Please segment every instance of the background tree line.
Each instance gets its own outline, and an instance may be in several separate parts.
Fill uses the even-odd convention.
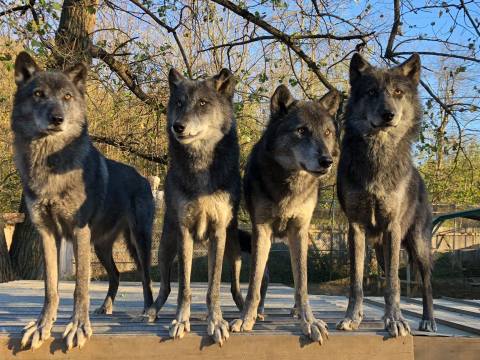
[[[422,133],[415,147],[416,158],[434,203],[454,203],[464,206],[480,203],[480,146],[477,135],[479,130],[480,76],[480,3],[473,1],[390,1],[262,0],[248,1],[202,0],[161,1],[153,0],[0,0],[0,195],[1,212],[23,211],[19,181],[12,159],[9,118],[14,90],[13,65],[17,53],[24,48],[34,54],[45,67],[61,69],[75,62],[84,61],[91,65],[88,87],[88,112],[91,134],[98,147],[109,157],[132,164],[146,175],[156,175],[163,179],[168,161],[166,154],[165,108],[168,97],[167,73],[173,65],[187,77],[200,78],[228,66],[239,79],[235,101],[243,163],[260,134],[268,115],[268,98],[279,83],[287,84],[299,98],[318,98],[329,89],[336,88],[348,96],[348,66],[351,55],[358,50],[374,64],[381,66],[397,64],[417,50],[422,56],[421,99],[425,110]],[[6,277],[34,278],[41,276],[41,259],[34,241],[25,241],[36,236],[27,221],[17,232],[7,260],[13,263],[0,266],[10,270]],[[335,191],[324,191],[323,199],[332,199]],[[325,187],[335,186],[333,177],[326,182]]]

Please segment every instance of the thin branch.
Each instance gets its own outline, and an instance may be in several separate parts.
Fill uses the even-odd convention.
[[[163,104],[159,104],[154,97],[144,92],[137,82],[135,77],[132,73],[128,65],[117,60],[115,56],[104,49],[98,46],[94,45],[90,45],[90,55],[94,58],[100,59],[108,65],[110,69],[120,77],[128,88],[141,100],[156,110],[165,111],[165,108]]]
[[[475,22],[467,8],[464,1],[462,0],[460,0],[461,5],[465,13],[465,14],[468,18],[477,34],[480,38],[480,31],[478,26]]]
[[[392,27],[385,51],[385,58],[391,58],[392,56],[392,51],[394,44],[395,38],[399,33],[401,23],[400,4],[400,0],[394,0],[394,21],[392,25]]]
[[[143,152],[122,141],[103,136],[89,135],[94,142],[106,144],[117,148],[139,157],[159,164],[166,165],[168,164],[168,155],[158,156],[154,155]]]
[[[155,21],[159,25],[165,29],[172,34],[179,49],[187,70],[188,75],[191,79],[193,77],[191,67],[189,63],[188,58],[185,51],[183,46],[177,34],[176,29],[170,26],[164,22],[146,7],[137,0],[129,0],[134,4],[141,9]]]
[[[316,62],[307,55],[290,35],[286,34],[243,8],[227,0],[212,0],[216,3],[228,9],[248,21],[260,27],[282,42],[298,55],[308,66],[315,74],[322,84],[330,90],[336,89],[322,73]]]
[[[404,55],[410,55],[414,53],[417,53],[421,55],[427,55],[445,57],[452,58],[456,58],[464,60],[476,62],[480,63],[480,59],[465,56],[448,53],[441,53],[429,51],[417,51],[413,52],[400,52],[390,53],[390,57],[394,57]]]

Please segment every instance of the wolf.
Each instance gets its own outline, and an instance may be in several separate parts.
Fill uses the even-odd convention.
[[[208,310],[207,331],[216,343],[222,345],[229,337],[228,324],[222,317],[219,296],[222,267],[225,251],[240,258],[240,245],[238,239],[237,216],[241,193],[241,181],[239,167],[239,148],[237,136],[237,128],[232,104],[236,81],[234,75],[227,69],[223,69],[217,74],[204,80],[189,80],[172,67],[168,76],[170,95],[167,111],[167,129],[169,141],[169,165],[165,181],[165,211],[163,228],[159,248],[159,258],[161,281],[159,294],[154,304],[148,312],[149,321],[153,321],[170,294],[170,269],[176,253],[178,254],[179,272],[179,285],[176,316],[169,329],[170,336],[175,339],[182,338],[186,332],[190,332],[190,315],[191,295],[190,280],[194,242],[208,241],[208,287],[206,301]],[[242,307],[243,301],[238,288],[237,300]]]
[[[317,202],[318,190],[322,177],[328,174],[338,154],[337,127],[334,118],[340,104],[340,94],[336,91],[331,91],[316,101],[297,101],[286,86],[280,84],[271,98],[271,112],[269,122],[260,140],[254,147],[247,163],[243,184],[246,207],[249,213],[252,224],[252,258],[249,287],[244,309],[241,318],[233,320],[231,324],[231,332],[251,331],[257,316],[257,306],[260,299],[260,286],[271,244],[272,236],[287,237],[290,249],[291,263],[295,286],[295,305],[300,321],[302,332],[312,340],[322,344],[328,336],[327,324],[315,318],[309,304],[307,290],[307,252],[309,240],[308,233],[311,218]]]
[[[76,278],[73,315],[63,335],[68,350],[75,346],[83,346],[92,333],[89,316],[90,245],[92,241],[96,254],[109,274],[109,290],[99,313],[111,313],[114,299],[118,288],[119,274],[112,257],[112,246],[117,237],[123,236],[142,276],[145,309],[149,307],[153,301],[151,288],[150,271],[151,241],[154,210],[154,203],[149,183],[131,167],[105,158],[92,144],[87,127],[85,97],[85,87],[87,67],[81,63],[63,71],[42,71],[28,53],[20,52],[15,61],[15,79],[17,86],[11,119],[13,138],[14,160],[20,176],[27,207],[33,223],[40,234],[44,253],[45,273],[45,294],[44,307],[38,320],[27,325],[21,343],[24,348],[30,343],[32,349],[36,349],[49,337],[53,323],[56,318],[59,301],[58,286],[58,257],[61,238],[72,241],[76,263]]]
[[[411,259],[417,264],[423,280],[423,315],[419,329],[425,331],[437,331],[433,311],[431,279],[432,258],[431,253],[431,209],[423,180],[412,162],[411,145],[418,137],[422,114],[417,88],[420,78],[421,62],[418,54],[414,54],[402,64],[389,69],[375,68],[357,53],[352,57],[349,70],[351,90],[345,113],[345,125],[337,176],[339,202],[349,221],[348,239],[350,262],[350,292],[348,308],[344,319],[337,324],[337,329],[350,330],[358,328],[363,318],[362,304],[363,300],[362,283],[366,242],[374,245],[380,264],[384,264],[386,280],[384,325],[390,335],[394,337],[407,335],[410,331],[409,323],[402,317],[400,306],[400,287],[398,274],[401,244],[405,246]]]

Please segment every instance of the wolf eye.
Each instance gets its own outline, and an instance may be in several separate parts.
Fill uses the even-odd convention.
[[[328,137],[331,133],[332,132],[328,129],[326,129],[324,133],[324,135]]]
[[[298,129],[296,130],[299,135],[303,135],[307,132],[307,128],[305,127],[298,127],[300,128],[296,128]]]
[[[179,107],[179,108],[183,106],[181,105],[183,105],[181,101],[179,101],[181,100],[177,101],[177,107]]]
[[[372,89],[368,90],[367,94],[370,96],[374,96],[378,93],[377,92],[375,89]]]
[[[204,100],[200,100],[199,103],[200,106],[205,106],[206,105],[206,101]]]
[[[394,94],[397,95],[402,95],[403,93],[403,91],[402,90],[397,88],[397,89],[394,90]]]
[[[64,99],[67,101],[71,100],[72,96],[70,93],[66,93],[64,96]]]
[[[35,90],[34,92],[34,96],[40,98],[44,97],[44,92],[40,90]]]

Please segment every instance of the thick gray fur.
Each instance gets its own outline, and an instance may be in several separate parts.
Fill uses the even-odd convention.
[[[26,202],[32,221],[40,233],[43,245],[45,264],[45,300],[42,312],[38,320],[27,325],[21,343],[24,348],[30,343],[32,349],[38,348],[50,335],[52,325],[56,318],[59,301],[58,288],[58,257],[61,238],[72,241],[76,260],[76,280],[73,315],[64,333],[67,349],[77,346],[81,347],[92,333],[89,318],[90,245],[92,241],[99,259],[109,274],[109,289],[105,300],[98,313],[111,313],[114,299],[118,288],[119,274],[112,257],[113,242],[119,237],[123,236],[142,276],[145,307],[149,307],[152,302],[151,282],[149,273],[154,203],[149,183],[131,167],[105,158],[92,144],[88,134],[84,96],[87,68],[83,63],[64,71],[42,71],[27,53],[23,52],[17,56],[15,67],[15,79],[18,87],[15,96],[11,125],[14,136],[14,150],[15,162],[20,175]]]
[[[318,190],[322,176],[328,173],[338,152],[337,129],[334,117],[339,106],[340,96],[336,91],[330,92],[317,101],[299,101],[294,99],[287,87],[280,85],[271,98],[271,117],[266,129],[259,142],[255,145],[248,162],[244,179],[244,192],[246,204],[252,223],[252,260],[249,286],[245,307],[240,318],[231,322],[231,331],[249,331],[253,328],[257,315],[257,306],[260,300],[261,283],[273,236],[282,237],[286,235],[289,243],[292,270],[294,278],[296,311],[299,317],[302,332],[312,340],[323,344],[328,336],[326,323],[315,318],[309,304],[307,290],[307,252],[309,240],[308,232],[312,214],[317,202]]]
[[[158,297],[148,313],[150,321],[154,320],[170,294],[170,269],[176,254],[178,254],[179,272],[179,285],[176,317],[170,327],[170,336],[175,339],[183,337],[190,329],[189,323],[191,298],[190,277],[194,242],[208,241],[208,290],[207,294],[208,322],[207,333],[220,345],[229,338],[228,324],[222,317],[219,298],[222,265],[225,252],[233,261],[235,279],[232,283],[232,290],[237,306],[243,307],[243,300],[240,293],[239,282],[241,255],[237,226],[237,215],[241,193],[241,183],[239,167],[239,148],[232,102],[236,81],[232,73],[225,68],[216,75],[205,80],[188,80],[173,68],[169,74],[170,97],[167,114],[167,128],[169,139],[169,166],[165,182],[165,198],[166,204],[163,229],[159,250],[159,257],[161,284]]]
[[[345,319],[337,324],[337,329],[350,330],[358,328],[363,318],[363,274],[366,242],[375,246],[379,263],[383,264],[386,278],[384,326],[392,336],[405,336],[411,331],[408,322],[403,318],[400,308],[400,286],[398,274],[401,245],[405,246],[411,259],[419,268],[423,281],[423,318],[420,323],[420,330],[436,331],[433,309],[431,281],[432,258],[431,253],[431,210],[424,182],[412,162],[411,150],[412,142],[417,139],[422,115],[417,89],[420,76],[420,58],[416,53],[402,64],[390,69],[379,69],[372,66],[356,53],[351,60],[350,69],[351,94],[345,112],[345,131],[341,146],[341,153],[337,179],[339,200],[349,222],[350,283],[350,297]]]

